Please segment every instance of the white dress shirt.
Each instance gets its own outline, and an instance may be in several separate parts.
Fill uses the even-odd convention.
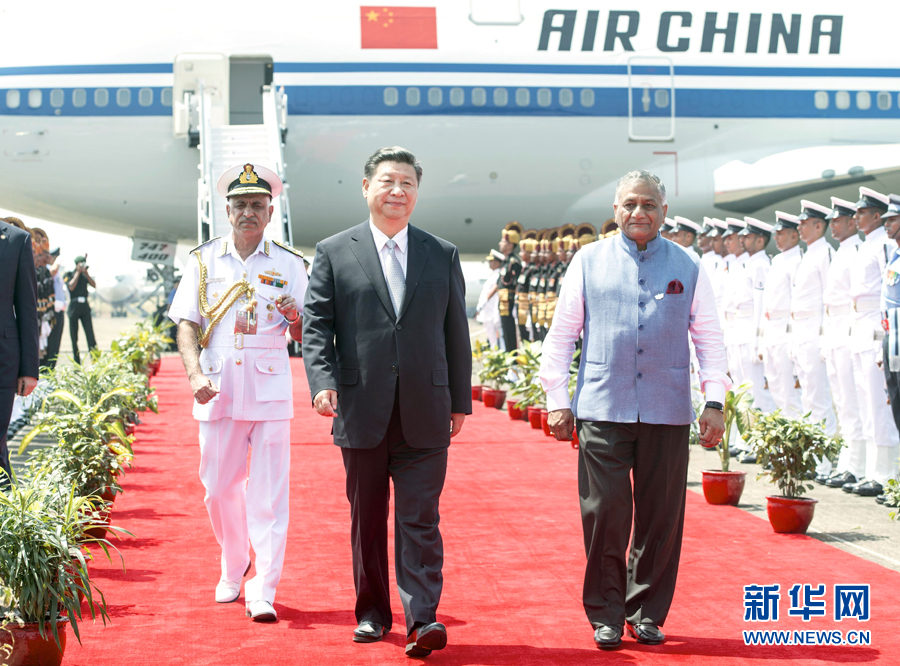
[[[860,246],[850,271],[851,282],[849,294],[853,304],[853,320],[850,343],[852,353],[859,353],[869,350],[874,346],[879,347],[878,336],[882,333],[880,308],[882,281],[888,258],[895,244],[888,237],[883,227],[879,227],[868,235]]]
[[[803,254],[798,245],[772,258],[763,293],[763,316],[761,328],[764,332],[763,343],[767,346],[784,343],[789,340],[788,326],[791,309],[792,293],[792,281]]]
[[[836,349],[846,346],[849,342],[850,326],[854,318],[854,314],[850,295],[851,271],[862,243],[858,235],[854,234],[842,242],[834,254],[828,271],[823,298],[825,313],[821,343],[823,349]]]
[[[569,266],[561,287],[551,328],[541,350],[542,359],[539,378],[547,393],[547,407],[549,411],[572,408],[568,389],[569,377],[568,371],[574,354],[575,342],[583,331],[585,314],[584,289],[580,254],[576,252]],[[720,339],[721,331],[711,281],[701,265],[691,307],[689,332],[694,344],[700,367],[699,376],[701,387],[708,401],[725,402],[725,395],[731,384],[728,378],[724,346],[711,344]]]
[[[794,277],[792,295],[792,312],[796,318],[800,317],[805,318],[823,313],[823,296],[833,253],[833,249],[823,236],[809,245],[806,252],[803,256]]]
[[[386,282],[388,281],[388,275],[387,268],[390,255],[385,243],[389,240],[388,236],[378,229],[369,218],[370,228],[372,232],[376,250],[380,261]],[[407,271],[408,225],[392,237],[396,244],[394,253],[401,267],[405,278]]]
[[[762,296],[771,262],[765,251],[760,250],[751,256],[747,253],[743,254],[744,259],[742,268],[729,283],[729,288],[734,290],[731,296],[730,313],[734,318],[730,342],[737,345],[744,344],[752,344],[755,349],[758,345],[758,333],[762,319]]]

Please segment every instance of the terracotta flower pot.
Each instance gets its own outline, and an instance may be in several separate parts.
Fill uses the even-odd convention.
[[[541,427],[545,435],[549,437],[553,437],[548,422],[549,412],[545,409],[540,410]]]
[[[130,435],[128,436],[134,435],[136,429],[134,424],[130,423],[126,424],[124,430],[125,428],[126,435]]]
[[[7,656],[4,648],[0,653],[4,655],[3,663],[12,666],[24,666],[33,664],[43,666],[59,666],[63,659],[66,643],[67,620],[63,619],[56,624],[62,649],[57,646],[52,634],[51,626],[47,623],[44,628],[46,638],[41,637],[38,623],[27,623],[21,627],[15,622],[10,622],[0,633],[0,646],[11,646],[12,652]]]
[[[495,394],[494,407],[499,410],[503,408],[505,402],[506,396],[506,391],[502,390],[495,390]]]
[[[472,388],[472,399],[476,401],[482,401],[482,386],[478,385],[477,386],[473,385]]]
[[[731,471],[725,472],[713,470],[702,470],[702,485],[704,495],[708,503],[715,505],[726,505],[737,506],[743,491],[745,483],[746,472],[740,471]]]
[[[778,533],[804,534],[812,521],[817,500],[806,498],[788,498],[780,496],[767,496],[767,511],[769,519],[774,531]]]
[[[510,399],[506,401],[506,405],[509,417],[513,420],[522,420],[523,410],[517,409],[518,400]]]
[[[482,401],[485,407],[491,408],[496,406],[497,394],[500,392],[486,386],[482,388],[481,393],[482,397]]]
[[[529,406],[527,409],[527,417],[530,424],[533,429],[542,429],[541,420],[541,409],[538,407]]]

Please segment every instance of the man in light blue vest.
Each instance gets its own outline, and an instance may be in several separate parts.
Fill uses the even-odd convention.
[[[731,385],[711,281],[697,259],[658,234],[667,212],[665,187],[656,176],[644,170],[627,173],[616,186],[615,219],[622,233],[588,246],[575,255],[563,283],[552,325],[543,346],[540,379],[547,393],[550,427],[557,439],[568,440],[577,424],[580,445],[578,476],[587,563],[583,593],[584,609],[595,631],[593,640],[602,650],[619,648],[625,626],[640,644],[660,644],[666,639],[662,631],[675,588],[684,520],[689,430],[695,416],[691,400],[689,335],[695,345],[701,386],[708,401],[699,421],[701,445],[715,447],[724,432],[722,404]],[[576,341],[582,331],[584,339],[574,399],[570,404],[567,384]],[[634,533],[628,561],[625,556],[634,516]]]

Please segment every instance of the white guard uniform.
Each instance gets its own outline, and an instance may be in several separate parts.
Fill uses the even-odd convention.
[[[732,298],[733,312],[732,341],[733,351],[740,365],[741,381],[753,383],[750,391],[755,407],[766,413],[774,411],[776,406],[766,386],[764,367],[759,355],[758,334],[762,319],[762,298],[767,276],[770,266],[770,260],[765,251],[758,251],[754,255],[744,254],[743,268]]]
[[[826,368],[835,405],[840,433],[844,443],[836,468],[837,473],[851,472],[858,480],[865,476],[865,441],[850,348],[850,329],[855,315],[850,298],[850,271],[856,259],[861,243],[859,236],[853,235],[843,241],[835,253],[828,271],[823,297],[825,313],[822,329],[821,345],[826,361]]]
[[[502,340],[499,310],[499,292],[495,292],[491,298],[487,298],[488,293],[498,282],[500,268],[491,271],[483,286],[476,308],[477,314],[475,319],[484,325],[488,342],[493,349],[499,349]]]
[[[201,352],[200,363],[203,373],[220,389],[216,397],[205,405],[193,404],[193,415],[199,422],[201,458],[200,477],[206,491],[205,502],[218,543],[222,546],[221,580],[239,584],[248,565],[250,544],[256,555],[256,576],[245,584],[245,602],[263,600],[272,604],[283,566],[289,514],[290,420],[293,416],[292,383],[285,333],[289,324],[275,308],[275,299],[280,295],[293,295],[301,312],[308,279],[301,257],[265,238],[245,262],[238,256],[231,235],[211,240],[195,250],[207,268],[207,300],[211,307],[233,284],[245,278],[255,289],[257,325],[256,334],[235,334],[236,313],[247,301],[239,298],[212,332],[208,347]],[[177,323],[184,318],[206,328],[210,322],[201,316],[199,306],[199,265],[193,252],[169,311],[169,317]],[[248,446],[252,450],[249,475],[247,469]]]
[[[765,374],[772,397],[776,405],[787,418],[797,419],[801,415],[799,391],[795,388],[794,367],[791,352],[790,320],[791,304],[791,285],[802,255],[798,245],[772,258],[763,294],[763,315],[760,345],[764,359]]]
[[[824,237],[809,245],[801,260],[793,281],[791,314],[792,322],[792,351],[797,363],[797,368],[801,389],[801,395],[803,414],[809,412],[812,422],[825,421],[825,432],[832,437],[836,431],[836,424],[824,357],[820,347],[820,334],[822,330],[824,313],[823,297],[833,250]],[[830,472],[826,463],[818,472],[824,474]]]
[[[744,263],[749,256],[746,252],[738,256],[729,253],[725,258],[725,276],[722,300],[722,314],[723,336],[726,350],[729,373],[735,388],[739,387],[745,380],[742,367],[739,346],[735,341],[735,323],[737,315],[737,303],[743,291],[742,286]],[[752,316],[752,309],[749,314],[745,312],[744,316]]]
[[[882,282],[888,254],[894,244],[888,237],[883,227],[879,227],[868,235],[861,245],[851,269],[850,295],[854,312],[850,335],[853,370],[862,417],[864,438],[866,442],[865,461],[865,479],[883,484],[892,474],[900,440],[887,400],[883,370],[877,365],[885,334],[881,324],[880,299]]]

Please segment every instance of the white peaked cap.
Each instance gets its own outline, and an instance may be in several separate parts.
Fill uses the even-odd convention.
[[[684,230],[694,231],[692,232],[699,233],[701,230],[701,226],[695,222],[687,218],[679,216],[675,216],[674,220],[677,225],[686,227],[688,228]]]
[[[747,225],[746,230],[749,233],[766,233],[771,234],[774,230],[772,225],[752,217],[745,216],[745,221]]]

